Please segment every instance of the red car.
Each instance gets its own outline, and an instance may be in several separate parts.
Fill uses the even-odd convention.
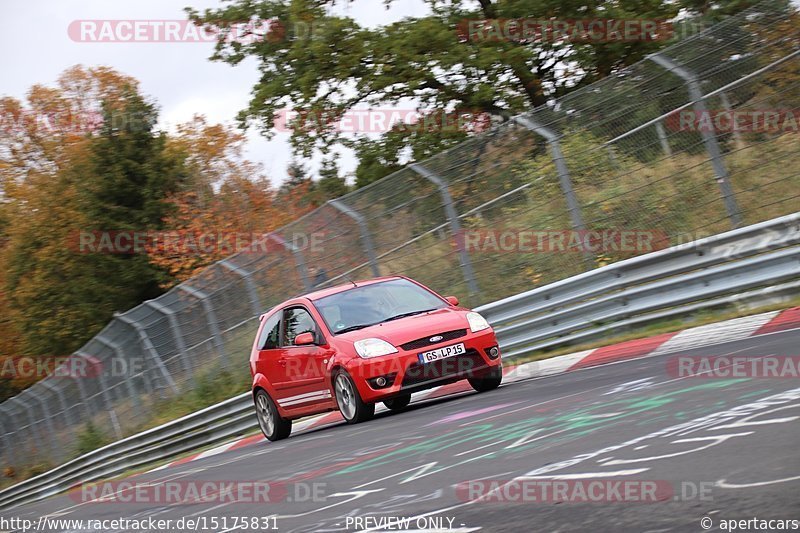
[[[478,391],[488,391],[499,386],[502,379],[501,356],[494,332],[482,315],[459,306],[456,297],[443,297],[409,278],[394,276],[352,283],[322,290],[286,301],[260,317],[260,326],[251,352],[250,367],[253,378],[252,392],[261,429],[269,440],[284,439],[290,434],[293,419],[338,409],[348,423],[357,423],[373,417],[376,402],[382,402],[393,411],[408,406],[413,392],[465,379]]]

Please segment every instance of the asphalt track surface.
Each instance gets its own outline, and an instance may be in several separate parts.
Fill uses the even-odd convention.
[[[81,519],[214,517],[218,527],[206,522],[206,531],[238,530],[237,517],[274,517],[271,523],[284,532],[391,530],[363,520],[367,517],[390,519],[408,518],[407,530],[435,529],[438,519],[450,531],[543,531],[719,531],[723,519],[800,519],[800,379],[787,378],[717,379],[677,378],[668,372],[668,355],[634,360],[505,385],[489,393],[467,393],[415,404],[400,413],[382,413],[368,423],[352,426],[342,423],[302,432],[276,444],[266,442],[133,478],[139,483],[252,481],[281,482],[273,503],[82,502],[76,495],[62,495],[2,513],[4,517]],[[799,355],[800,332],[795,330],[689,351],[681,355]],[[546,481],[570,480],[566,501],[497,501],[500,488],[483,499],[454,487],[471,480],[484,480],[484,488],[520,486],[521,478],[539,483],[539,497]],[[638,480],[639,487],[658,485],[658,501],[641,502],[628,495],[621,501],[579,501],[578,483],[586,489],[590,480]],[[317,501],[306,500],[309,487],[317,487]],[[700,527],[704,516],[711,520],[710,530]]]

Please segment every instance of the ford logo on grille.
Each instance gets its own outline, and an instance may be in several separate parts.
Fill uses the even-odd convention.
[[[434,343],[442,340],[443,338],[443,336],[437,335],[430,338],[429,337],[429,342]]]

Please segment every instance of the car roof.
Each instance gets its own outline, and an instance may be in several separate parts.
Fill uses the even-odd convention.
[[[390,280],[403,279],[408,279],[404,276],[395,275],[391,276],[380,277],[367,280],[361,280],[323,289],[306,294],[301,295],[288,299],[273,307],[259,316],[259,320],[263,320],[266,316],[270,315],[277,309],[293,305],[304,304],[310,301],[318,300],[328,296],[346,291],[353,288],[366,286]]]
[[[389,276],[374,278],[373,279],[350,282],[332,287],[323,289],[307,294],[301,296],[298,298],[304,298],[313,301],[358,287],[362,287],[389,280],[406,279],[402,276],[398,276]]]

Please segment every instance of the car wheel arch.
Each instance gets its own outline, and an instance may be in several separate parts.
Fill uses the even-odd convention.
[[[288,417],[289,415],[282,406],[276,401],[277,395],[275,390],[263,374],[258,374],[254,377],[251,389],[253,401],[254,401],[259,390],[264,391],[275,403],[281,417]]]

